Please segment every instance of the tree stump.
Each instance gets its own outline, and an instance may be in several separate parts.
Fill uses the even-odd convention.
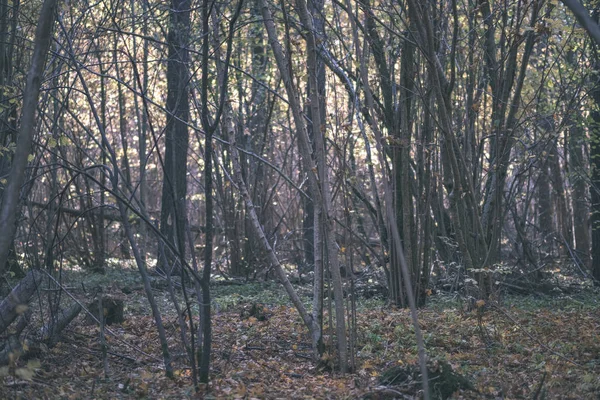
[[[100,320],[100,317],[103,317],[106,325],[110,325],[124,322],[124,303],[123,299],[114,297],[104,296],[100,299],[102,300],[103,316],[99,316],[99,297],[87,305],[87,308],[93,316],[93,317],[89,314],[86,316],[85,323],[90,325],[98,323],[96,320]]]

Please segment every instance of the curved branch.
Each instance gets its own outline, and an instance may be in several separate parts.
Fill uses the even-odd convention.
[[[561,0],[564,5],[571,10],[574,15],[578,21],[588,33],[591,38],[598,44],[600,44],[600,27],[598,23],[590,16],[587,9],[581,4],[579,0]]]

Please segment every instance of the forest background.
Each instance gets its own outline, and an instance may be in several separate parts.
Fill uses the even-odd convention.
[[[374,398],[587,397],[600,391],[598,287],[600,280],[600,54],[599,3],[541,0],[491,1],[342,0],[124,1],[77,2],[0,0],[0,273],[2,280],[0,371],[4,390],[17,398],[138,397],[287,397]]]

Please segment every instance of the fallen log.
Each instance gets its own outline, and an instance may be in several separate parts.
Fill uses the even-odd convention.
[[[18,316],[27,310],[27,305],[31,297],[35,292],[42,279],[42,273],[37,270],[30,270],[24,278],[19,282],[0,304],[0,334],[2,334]]]
[[[42,328],[41,333],[41,340],[23,339],[19,337],[21,332],[28,322],[28,312],[22,315],[19,321],[16,334],[10,335],[0,346],[0,366],[9,364],[14,362],[18,359],[26,359],[37,356],[44,348],[52,347],[57,344],[60,339],[60,334],[64,329],[79,313],[83,309],[79,303],[75,303],[66,310],[61,310],[59,314],[58,319]]]
[[[79,314],[83,307],[78,303],[73,303],[69,308],[65,310],[61,310],[60,314],[57,319],[46,326],[42,330],[42,341],[46,342],[50,347],[54,346],[60,339],[60,335],[64,328]]]

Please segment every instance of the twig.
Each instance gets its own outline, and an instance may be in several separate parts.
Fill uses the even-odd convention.
[[[131,357],[113,352],[111,351],[106,351],[106,355],[107,354],[120,358],[121,358],[134,363],[138,364],[140,362],[139,361]],[[98,351],[93,350],[89,350],[87,351],[92,354],[103,353]]]
[[[535,393],[533,397],[533,400],[538,400],[539,397],[542,390],[545,379],[547,375],[547,373],[548,372],[544,371],[542,378]]]
[[[312,360],[312,357],[310,356],[305,355],[300,353],[296,353],[295,351],[294,355],[297,357],[305,359]]]

